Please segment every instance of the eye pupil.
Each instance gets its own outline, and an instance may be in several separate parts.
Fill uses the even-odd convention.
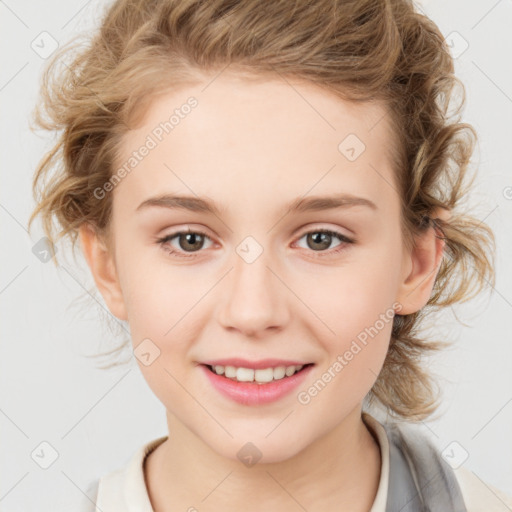
[[[321,232],[315,232],[317,233],[312,233],[308,234],[308,244],[311,240],[315,244],[320,244],[320,247],[315,247],[318,249],[325,249],[329,247],[331,243],[331,236],[329,233]]]
[[[182,249],[187,250],[187,248],[183,246],[182,242],[184,238],[185,239],[187,244],[189,244],[193,246],[191,251],[188,252],[193,252],[194,249],[200,249],[204,241],[203,236],[197,233],[184,233],[186,234],[181,234],[179,238],[180,244],[179,244]],[[196,237],[200,239],[200,243],[198,244],[197,242]]]

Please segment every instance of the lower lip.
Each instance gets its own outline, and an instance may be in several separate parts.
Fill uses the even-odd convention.
[[[239,382],[214,373],[205,365],[200,365],[213,386],[223,395],[243,405],[260,405],[275,402],[290,393],[302,383],[310,371],[314,365],[307,366],[292,376],[269,382],[270,383],[259,384],[255,382]]]

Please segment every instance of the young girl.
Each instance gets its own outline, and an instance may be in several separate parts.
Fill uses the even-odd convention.
[[[48,70],[37,121],[45,128],[63,131],[57,144],[39,166],[33,183],[38,203],[30,221],[40,214],[51,242],[66,236],[81,246],[97,286],[113,316],[129,323],[134,356],[151,389],[165,407],[169,434],[142,445],[127,465],[91,483],[91,509],[99,512],[257,510],[298,511],[502,511],[512,500],[457,463],[464,449],[458,442],[442,453],[411,424],[428,418],[438,406],[434,383],[422,365],[423,356],[443,345],[419,337],[420,322],[435,310],[472,298],[493,278],[493,232],[481,220],[460,209],[467,190],[465,176],[475,139],[473,128],[448,114],[452,88],[458,83],[449,51],[438,28],[407,0],[305,1],[207,0],[118,0],[110,7],[90,45],[60,67],[66,47],[57,54]]]

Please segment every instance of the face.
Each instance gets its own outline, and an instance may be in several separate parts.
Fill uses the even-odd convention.
[[[117,163],[119,168],[132,157],[132,168],[113,189],[112,254],[119,294],[104,292],[111,312],[129,322],[135,353],[147,353],[138,362],[146,381],[170,414],[224,458],[235,459],[240,446],[250,440],[263,454],[262,463],[288,459],[338,426],[362,401],[377,378],[387,352],[394,312],[401,312],[404,279],[413,266],[404,251],[400,231],[400,209],[388,150],[394,141],[383,105],[346,103],[311,84],[273,80],[250,81],[225,73],[212,80],[155,98],[141,126],[125,135]],[[277,390],[270,402],[240,403],[214,386],[204,362],[238,357],[251,362],[271,359],[310,364],[286,393]],[[198,100],[192,108],[183,107],[191,96]],[[172,129],[165,123],[178,108]],[[176,201],[177,196],[188,196],[190,200]],[[258,392],[247,391],[248,401]]]

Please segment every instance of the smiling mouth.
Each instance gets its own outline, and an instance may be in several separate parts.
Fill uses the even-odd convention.
[[[313,362],[305,365],[280,366],[261,369],[254,369],[241,367],[214,365],[203,365],[215,374],[236,382],[242,382],[264,384],[288,378],[301,372],[305,369],[315,364]]]

